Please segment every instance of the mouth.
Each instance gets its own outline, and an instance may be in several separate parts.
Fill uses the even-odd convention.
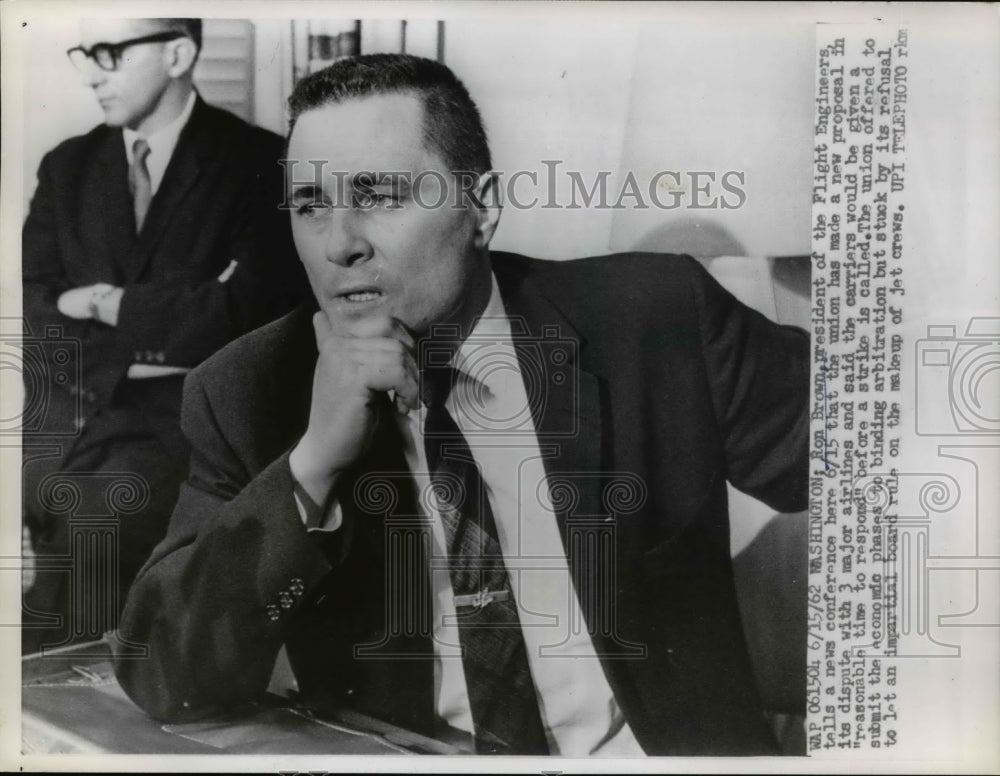
[[[375,304],[385,298],[385,294],[379,289],[372,287],[358,287],[342,291],[336,295],[336,299],[348,305],[366,305]]]

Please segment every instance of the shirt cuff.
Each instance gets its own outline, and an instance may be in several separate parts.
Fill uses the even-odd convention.
[[[342,509],[337,499],[331,499],[329,505],[325,510],[314,501],[300,484],[296,481],[294,485],[294,497],[299,514],[305,526],[308,531],[331,532],[338,530],[341,526],[343,521]]]

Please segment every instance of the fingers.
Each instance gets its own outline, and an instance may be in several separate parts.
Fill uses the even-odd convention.
[[[402,323],[388,316],[376,317],[357,322],[347,337],[333,329],[326,314],[320,311],[313,316],[313,325],[321,357],[329,362],[331,376],[336,371],[347,384],[360,385],[372,392],[392,392],[394,406],[402,415],[419,406],[418,371],[414,356],[415,344],[412,336]]]
[[[394,317],[388,316],[373,316],[354,322],[345,330],[342,326],[335,332],[326,313],[319,311],[313,315],[313,323],[318,343],[322,343],[331,336],[337,336],[346,339],[362,339],[385,338],[395,339],[411,352],[415,352],[416,346],[413,336],[404,324]]]
[[[389,338],[397,340],[409,350],[414,351],[416,346],[413,337],[405,325],[396,318],[386,315],[369,317],[353,322],[342,336],[360,339],[377,338]]]
[[[408,360],[406,377],[401,384],[395,387],[394,403],[398,412],[403,415],[407,414],[409,410],[418,408],[420,404],[419,387],[419,378],[415,362],[411,356]]]
[[[402,415],[419,406],[419,397],[418,378],[415,363],[412,356],[404,350],[401,359],[398,354],[373,354],[361,367],[361,379],[372,392],[393,392],[393,404]]]
[[[312,321],[316,338],[317,344],[320,348],[333,334],[332,328],[326,314],[321,309],[313,315]]]
[[[400,393],[395,393],[393,397],[393,404],[397,413],[401,415],[406,415],[410,411],[411,407],[408,401]]]
[[[392,336],[403,344],[411,353],[415,353],[416,349],[416,344],[412,334],[402,322],[395,318],[391,318],[392,328]]]

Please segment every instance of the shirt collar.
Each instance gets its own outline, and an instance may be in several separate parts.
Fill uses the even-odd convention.
[[[459,378],[476,383],[494,395],[504,390],[505,379],[519,372],[511,335],[510,324],[495,276],[491,276],[491,294],[485,309],[476,322],[469,336],[461,345],[453,361],[453,365],[459,373]]]
[[[123,137],[128,163],[131,167],[134,155],[133,151],[135,140],[144,136],[150,148],[150,154],[168,160],[177,144],[181,132],[191,116],[197,97],[197,92],[192,89],[184,108],[176,119],[153,134],[146,136],[129,128],[123,128]]]

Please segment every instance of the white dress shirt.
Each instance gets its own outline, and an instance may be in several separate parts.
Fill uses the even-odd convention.
[[[493,512],[512,590],[516,599],[531,672],[552,754],[567,756],[644,756],[617,704],[586,629],[550,499],[545,470],[506,314],[495,280],[487,308],[456,356],[455,363],[461,374],[445,405],[464,435],[480,468]],[[422,407],[398,418],[408,465],[414,474],[422,508],[429,510],[433,535],[432,582],[434,629],[436,711],[448,725],[472,733],[473,724],[462,662],[451,579],[446,567],[447,554],[444,529],[431,489],[423,437],[426,408]],[[340,526],[339,508],[328,512],[324,530]]]
[[[177,144],[180,134],[191,116],[196,100],[196,92],[192,90],[183,110],[176,119],[156,132],[145,137],[150,149],[146,162],[150,179],[151,195],[155,196]],[[132,129],[123,128],[123,136],[128,164],[131,168],[134,158],[134,144],[137,138],[144,136]]]

